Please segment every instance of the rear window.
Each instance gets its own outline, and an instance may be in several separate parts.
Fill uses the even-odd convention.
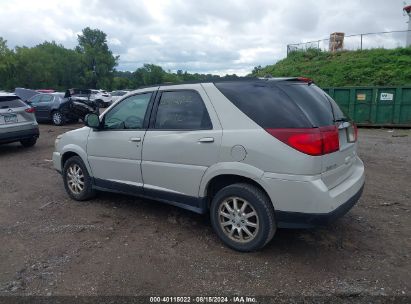
[[[335,121],[343,121],[350,120],[343,112],[338,105],[335,100],[326,93],[323,90],[323,92],[330,103],[333,111]]]
[[[335,119],[345,119],[343,114],[334,100],[318,87],[313,84],[308,85],[307,83],[291,81],[252,81],[248,82],[239,82],[217,83],[215,85],[230,101],[244,113],[259,125],[264,128],[305,128],[326,126],[333,125]]]
[[[317,127],[333,125],[334,123],[333,109],[331,103],[327,98],[324,91],[323,91],[314,84],[309,85],[303,82],[292,82],[290,83],[280,83],[279,85],[285,92],[298,106],[304,113],[310,121],[312,125]]]
[[[26,105],[22,100],[14,96],[9,96],[5,97],[0,97],[0,109],[10,108],[25,107]]]
[[[215,83],[216,87],[238,108],[245,114],[264,129],[271,128],[308,128],[312,126],[307,118],[298,106],[279,88],[275,86],[272,82],[264,81],[242,81],[238,82],[227,82]]]

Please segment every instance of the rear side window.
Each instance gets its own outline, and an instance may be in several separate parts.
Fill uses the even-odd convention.
[[[25,107],[26,105],[22,100],[14,96],[10,96],[5,97],[0,97],[0,109],[10,108]]]
[[[207,110],[201,97],[197,92],[188,90],[182,90],[178,91],[168,91],[162,93],[157,112],[154,128],[157,129],[180,130],[189,130],[212,129],[212,125]]]
[[[239,81],[235,82],[229,82],[215,83],[216,87],[238,108],[245,114],[264,129],[273,128],[308,128],[312,126],[307,118],[298,106],[279,88],[275,86],[272,82],[264,81]]]

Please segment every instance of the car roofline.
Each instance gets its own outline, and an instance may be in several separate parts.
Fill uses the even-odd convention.
[[[15,93],[11,93],[5,92],[0,91],[0,97],[14,97],[19,98]]]
[[[168,82],[162,83],[149,85],[145,86],[141,86],[129,92],[133,92],[138,90],[150,88],[154,88],[162,86],[175,86],[191,84],[208,84],[212,83],[214,84],[218,83],[239,82],[262,81],[301,81],[302,77],[240,77],[237,79],[224,79],[205,81],[203,80],[187,81],[176,83],[166,83]]]

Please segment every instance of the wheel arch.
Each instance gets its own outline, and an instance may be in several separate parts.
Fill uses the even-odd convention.
[[[252,166],[242,163],[235,162],[235,163],[218,164],[217,166],[209,168],[204,175],[199,190],[199,197],[206,197],[209,205],[213,196],[222,188],[231,184],[238,183],[247,183],[255,186],[263,191],[272,204],[275,210],[275,203],[272,201],[267,188],[262,181],[261,176],[265,173],[261,170]]]
[[[79,156],[82,160],[87,169],[90,176],[93,176],[91,168],[87,160],[87,156],[85,152],[82,149],[75,145],[69,145],[64,148],[64,149],[61,154],[61,168],[63,168],[65,163],[70,157],[75,156]]]

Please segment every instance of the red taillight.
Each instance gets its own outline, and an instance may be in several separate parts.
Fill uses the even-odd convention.
[[[306,154],[316,156],[322,155],[334,152],[339,150],[339,141],[338,130],[336,126],[328,126],[330,127],[290,129],[266,129],[267,132],[278,139],[295,149]]]
[[[35,108],[34,107],[30,107],[30,108],[25,109],[25,112],[30,113],[35,113]]]
[[[328,154],[339,150],[339,135],[338,128],[335,126],[330,126],[326,127],[321,127],[319,128],[322,135],[323,147],[323,153],[321,154]]]
[[[358,138],[358,128],[356,124],[355,123],[351,123],[353,124],[354,132],[354,136],[356,142]]]

